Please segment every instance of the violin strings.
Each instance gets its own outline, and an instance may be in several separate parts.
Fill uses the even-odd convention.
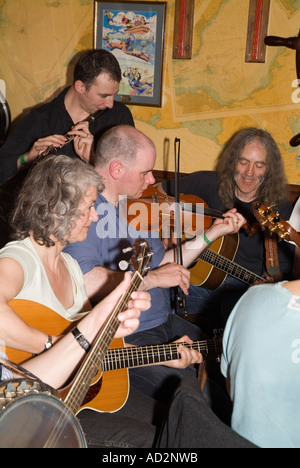
[[[223,213],[219,211],[205,207],[203,201],[202,203],[192,204],[185,202],[180,202],[181,207],[182,205],[183,211],[192,212],[192,213],[206,216],[219,218],[223,218]]]

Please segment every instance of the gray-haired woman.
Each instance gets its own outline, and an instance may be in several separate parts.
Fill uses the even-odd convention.
[[[92,309],[85,291],[83,276],[78,264],[72,257],[62,251],[67,243],[85,240],[90,224],[98,219],[94,206],[98,191],[103,189],[102,179],[91,166],[80,160],[75,161],[65,156],[50,156],[35,165],[25,181],[18,198],[12,221],[16,240],[9,243],[0,251],[0,339],[6,346],[39,355],[59,339],[55,336],[49,336],[37,329],[30,326],[15,313],[8,303],[13,299],[20,299],[34,301],[47,307],[71,321],[83,318]],[[86,321],[94,338],[101,325],[107,316],[107,311],[103,309],[100,302],[88,315],[91,319]],[[52,386],[58,387],[65,383],[55,368],[45,368],[40,378],[50,381]],[[127,323],[128,329],[120,331],[119,335],[130,333],[138,327],[138,313],[134,312],[128,315],[134,318]],[[138,292],[136,298],[141,300],[135,304],[147,309],[150,305],[148,294]]]
[[[26,180],[18,198],[12,221],[16,240],[9,243],[0,251],[0,344],[39,355],[27,361],[22,365],[47,384],[57,389],[62,387],[68,380],[87,352],[71,332],[62,337],[49,336],[37,329],[30,327],[19,317],[9,305],[11,299],[22,298],[43,304],[70,320],[76,319],[76,325],[86,343],[92,343],[108,315],[112,312],[124,292],[129,288],[131,274],[126,274],[125,280],[108,296],[91,310],[85,291],[82,273],[76,261],[62,251],[67,243],[85,239],[90,223],[98,219],[94,206],[98,191],[103,189],[102,180],[91,166],[80,160],[75,161],[65,156],[52,156],[41,160],[33,167]],[[80,419],[89,447],[97,446],[150,447],[153,443],[156,429],[151,423],[152,411],[152,401],[131,393],[133,405],[129,403],[116,416],[85,410],[80,412]],[[116,337],[121,337],[131,333],[138,328],[140,311],[148,309],[150,305],[150,297],[147,292],[132,292],[127,310],[118,315],[120,323]],[[13,378],[0,365],[0,381]],[[12,428],[4,427],[5,434]]]

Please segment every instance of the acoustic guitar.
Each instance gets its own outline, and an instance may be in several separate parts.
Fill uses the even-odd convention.
[[[229,275],[249,285],[250,285],[256,282],[266,282],[265,278],[258,275],[239,265],[233,261],[237,252],[239,241],[239,237],[237,233],[225,236],[218,239],[208,248],[203,251],[198,258],[190,268],[190,278],[191,284],[204,287],[211,290],[216,289],[222,285],[228,275]]]
[[[179,344],[173,344],[123,348],[125,342],[121,339],[110,341],[119,325],[117,316],[121,310],[125,310],[133,290],[137,290],[142,278],[141,267],[134,275],[128,292],[123,295],[119,303],[101,330],[71,384],[56,395],[39,391],[40,382],[26,381],[16,381],[4,382],[4,387],[0,388],[0,447],[85,447],[86,443],[80,425],[75,417],[80,411],[86,408],[101,412],[115,412],[126,403],[129,391],[128,368],[161,362],[180,358],[178,351]],[[12,300],[10,305],[27,323],[42,330],[47,334],[63,335],[74,323],[63,318],[48,308],[30,301]],[[196,342],[188,346],[201,352],[204,357],[211,353],[219,357],[222,351],[222,336],[220,334],[211,340]],[[5,350],[10,359],[14,359],[18,362],[31,355],[7,348]],[[144,254],[149,261],[150,253]],[[1,410],[1,399],[5,401]],[[143,271],[148,267],[144,266]]]
[[[274,213],[271,208],[266,206],[262,204],[258,201],[254,201],[252,204],[254,214],[257,220],[262,227],[266,227],[273,233],[277,234],[280,240],[291,241],[295,243],[300,248],[300,233],[293,228],[287,221],[281,219],[278,213]]]
[[[76,422],[75,416],[78,412],[95,376],[99,373],[99,369],[106,353],[120,324],[117,316],[127,308],[132,292],[137,290],[147,271],[152,254],[146,241],[139,239],[135,242],[136,254],[131,258],[135,269],[129,288],[122,296],[114,309],[102,326],[90,350],[80,366],[70,385],[56,395],[40,395],[43,401],[40,405],[35,400],[36,394],[29,391],[19,398],[15,398],[0,411],[0,447],[45,447],[49,448],[62,447],[86,447],[85,439],[80,427],[75,428]],[[20,420],[23,424],[20,430]]]
[[[129,392],[129,383],[128,368],[136,367],[179,359],[178,343],[141,346],[126,346],[123,338],[113,340],[103,359],[78,412],[85,408],[101,412],[115,412],[122,408],[127,400]],[[74,323],[62,317],[49,308],[35,302],[15,299],[9,303],[13,310],[29,325],[42,331],[47,335],[62,336],[74,327]],[[183,344],[191,349],[197,349],[205,359],[208,355],[219,357],[222,351],[222,335],[219,331],[212,340],[195,341],[192,345]],[[19,364],[31,357],[30,353],[25,352],[10,348],[4,350],[10,360]]]

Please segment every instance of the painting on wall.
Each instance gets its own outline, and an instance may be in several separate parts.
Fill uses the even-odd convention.
[[[116,100],[129,104],[160,107],[162,98],[162,85],[166,7],[166,2],[157,2],[143,1],[139,2],[121,1],[109,1],[95,0],[94,47],[108,50],[116,57],[120,65],[122,73],[122,78]]]

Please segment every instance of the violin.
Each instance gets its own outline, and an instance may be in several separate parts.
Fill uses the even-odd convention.
[[[179,205],[175,203],[175,198],[167,194],[162,192],[155,186],[149,186],[144,192],[141,198],[134,200],[127,200],[126,207],[122,208],[127,210],[125,214],[128,224],[137,230],[144,231],[159,231],[162,238],[170,238],[170,227],[175,228],[175,232],[177,239],[179,236],[179,231],[182,237],[191,238],[209,228],[216,218],[223,219],[223,213],[216,210],[210,209],[203,199],[197,196],[180,194]],[[255,232],[249,224],[247,223],[242,227],[251,235]],[[180,230],[176,231],[179,225]]]

